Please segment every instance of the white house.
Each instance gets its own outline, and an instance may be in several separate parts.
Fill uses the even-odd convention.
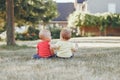
[[[99,13],[97,12],[102,13],[107,12],[116,13],[120,13],[120,0],[87,0],[87,10],[91,13]]]

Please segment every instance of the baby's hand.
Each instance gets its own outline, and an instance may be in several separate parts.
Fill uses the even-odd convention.
[[[74,48],[72,48],[72,51],[75,52],[78,50],[78,44],[76,42],[74,45]]]
[[[75,43],[75,53],[78,49],[78,45],[79,44]]]
[[[75,43],[75,47],[78,51],[78,47],[79,47],[77,43]]]

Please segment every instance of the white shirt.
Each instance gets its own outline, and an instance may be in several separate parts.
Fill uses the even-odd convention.
[[[75,44],[68,41],[58,41],[55,45],[57,49],[56,51],[57,51],[56,55],[59,57],[71,57],[73,55],[72,52],[72,48],[74,51],[75,47]]]

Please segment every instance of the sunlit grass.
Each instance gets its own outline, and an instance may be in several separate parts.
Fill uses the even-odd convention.
[[[13,50],[22,49],[29,48],[31,48],[26,45],[20,45],[22,46],[18,45],[8,45],[10,46],[6,45],[2,45],[1,44],[0,49]]]
[[[79,48],[78,53],[77,51],[72,59],[56,59],[58,58],[46,59],[34,60],[30,57],[37,52],[35,48],[25,47],[26,48],[22,47],[19,48],[12,48],[12,50],[11,50],[8,48],[4,48],[0,49],[0,80],[119,80],[120,78],[120,49],[119,47],[113,48]]]

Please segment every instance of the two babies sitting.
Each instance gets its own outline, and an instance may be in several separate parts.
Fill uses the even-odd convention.
[[[56,57],[61,58],[69,58],[73,57],[73,51],[74,53],[77,49],[76,45],[74,45],[76,44],[69,41],[71,37],[71,31],[70,30],[65,28],[66,29],[62,29],[60,33],[60,38],[58,42],[57,40],[57,43],[53,45],[49,42],[51,42],[51,34],[49,30],[41,30],[39,34],[39,36],[41,40],[37,45],[37,54],[33,55],[34,60],[35,59],[46,58]]]

